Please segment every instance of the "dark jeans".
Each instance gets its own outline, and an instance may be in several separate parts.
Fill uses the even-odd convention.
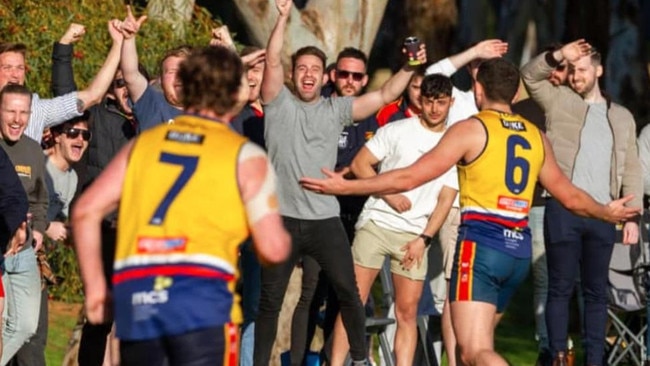
[[[248,238],[241,246],[240,255],[240,264],[242,280],[242,306],[244,322],[242,328],[243,329],[250,323],[255,321],[258,313],[260,293],[261,266],[253,247],[252,239]]]
[[[79,366],[102,366],[104,359],[107,339],[112,327],[112,322],[95,325],[86,322],[83,327],[79,347],[78,360]],[[112,289],[112,279],[114,256],[117,232],[112,222],[104,219],[101,226],[102,254],[102,260],[104,276],[108,287]]]
[[[362,360],[366,359],[365,336],[365,315],[358,291],[354,274],[352,257],[348,240],[339,217],[320,220],[305,220],[283,217],[284,225],[292,239],[292,255],[285,263],[270,267],[262,267],[262,286],[258,318],[256,323],[254,365],[268,365],[277,330],[277,320],[292,271],[298,259],[305,255],[312,257],[319,265],[336,291],[339,299],[343,321],[349,340],[352,360]],[[298,343],[305,345],[304,340]],[[305,321],[303,327],[308,327]]]
[[[226,340],[226,328],[231,325],[203,329],[175,336],[169,336],[143,341],[120,341],[121,366],[139,366],[143,365],[154,366],[168,365],[173,366],[237,366],[239,361],[237,357],[238,349],[228,349],[228,344],[238,345],[238,332],[230,334]]]
[[[82,334],[80,341],[78,357],[78,362],[79,366],[99,366],[103,365],[108,334],[109,334],[112,328],[112,323],[109,323],[94,325],[88,322],[83,325]]]
[[[609,264],[615,240],[615,226],[595,219],[582,218],[568,211],[556,199],[549,199],[546,204],[545,227],[545,237],[549,282],[548,296],[546,308],[546,319],[550,346],[552,354],[566,350],[569,318],[569,302],[574,289],[576,275],[579,268],[584,299],[584,317],[581,321],[584,333],[584,346],[587,365],[602,365],[604,353],[604,342],[607,317],[608,294],[607,293]]]
[[[302,365],[304,360],[305,354],[308,349],[313,337],[316,325],[315,318],[318,314],[313,314],[311,304],[318,286],[320,267],[317,261],[313,258],[309,256],[302,256],[302,267],[303,271],[300,297],[293,314],[291,329],[291,347],[290,352],[292,365]]]
[[[30,338],[19,350],[9,363],[10,366],[45,366],[45,349],[47,341],[48,327],[48,292],[46,286],[41,293],[41,304],[38,325],[35,335]]]

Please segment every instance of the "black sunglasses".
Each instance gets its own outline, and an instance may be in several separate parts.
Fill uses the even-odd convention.
[[[75,128],[69,128],[63,131],[63,132],[67,137],[71,139],[75,139],[81,134],[83,140],[85,141],[89,141],[92,137],[92,133],[88,130]]]
[[[351,75],[354,81],[361,81],[365,75],[364,73],[358,72],[353,72],[345,70],[337,70],[337,78],[342,79],[348,79]]]
[[[561,65],[556,66],[555,70],[559,71],[560,72],[561,72],[565,70],[567,66],[566,64],[559,64]]]
[[[118,79],[115,79],[113,82],[113,87],[116,88],[122,88],[126,86],[125,80],[122,78]]]

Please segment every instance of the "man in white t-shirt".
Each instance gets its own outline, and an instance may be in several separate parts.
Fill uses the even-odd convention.
[[[458,190],[456,170],[452,168],[444,175],[438,179],[405,193],[368,198],[356,226],[356,233],[352,248],[358,289],[362,299],[367,299],[371,287],[384,262],[386,256],[390,256],[395,290],[395,309],[397,324],[394,347],[397,364],[412,364],[417,342],[417,327],[416,322],[417,308],[427,270],[427,250],[433,237],[441,226],[448,214]],[[378,130],[376,134],[360,151],[352,162],[351,168],[356,177],[365,178],[376,175],[374,168],[379,163],[381,172],[408,166],[436,145],[444,133],[449,110],[453,103],[451,82],[447,76],[437,74],[424,77],[421,86],[421,96],[422,112],[420,116],[394,122]],[[339,318],[335,327],[334,338],[346,336]],[[343,343],[336,343],[331,354],[348,352],[339,346]]]

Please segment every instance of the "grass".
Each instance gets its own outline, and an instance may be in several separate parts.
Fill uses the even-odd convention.
[[[535,337],[535,326],[533,314],[533,287],[530,274],[529,277],[522,285],[516,293],[505,313],[496,331],[495,342],[495,349],[512,365],[534,365],[538,354],[538,346]]]
[[[61,365],[68,346],[68,342],[76,322],[81,304],[71,304],[50,300],[48,305],[49,307],[49,318],[48,341],[45,354],[46,364],[49,366],[57,366]]]
[[[532,278],[530,274],[515,295],[510,305],[507,309],[496,331],[495,348],[511,365],[522,366],[533,366],[537,357],[537,343],[534,337],[535,328],[533,314],[533,303]],[[50,300],[49,305],[50,312],[48,342],[46,350],[46,359],[47,365],[57,366],[61,365],[73,329],[76,322],[81,304],[69,304]],[[577,321],[572,321],[570,327],[571,335],[576,348],[576,365],[582,364],[583,354],[580,344]],[[577,311],[572,311],[572,319],[576,319]],[[379,359],[375,348],[375,360]],[[378,343],[376,339],[373,346],[378,347]],[[447,365],[443,356],[443,366]]]
[[[515,294],[503,317],[496,330],[495,341],[495,349],[500,354],[508,361],[510,365],[523,366],[531,366],[535,364],[538,354],[538,344],[535,338],[535,325],[533,313],[533,291],[532,274],[526,279]],[[570,336],[574,341],[576,353],[575,365],[582,365],[583,353],[581,349],[579,339],[580,339],[577,320],[577,311],[572,311],[571,315],[572,321],[570,325]],[[446,365],[443,359],[443,365]]]

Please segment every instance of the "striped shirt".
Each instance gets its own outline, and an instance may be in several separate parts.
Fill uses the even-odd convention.
[[[50,127],[64,122],[68,120],[83,115],[78,111],[77,102],[77,92],[75,91],[58,97],[50,99],[41,99],[37,93],[32,94],[31,111],[30,119],[24,132],[25,135],[31,138],[40,144],[42,137],[43,131],[46,127]]]

